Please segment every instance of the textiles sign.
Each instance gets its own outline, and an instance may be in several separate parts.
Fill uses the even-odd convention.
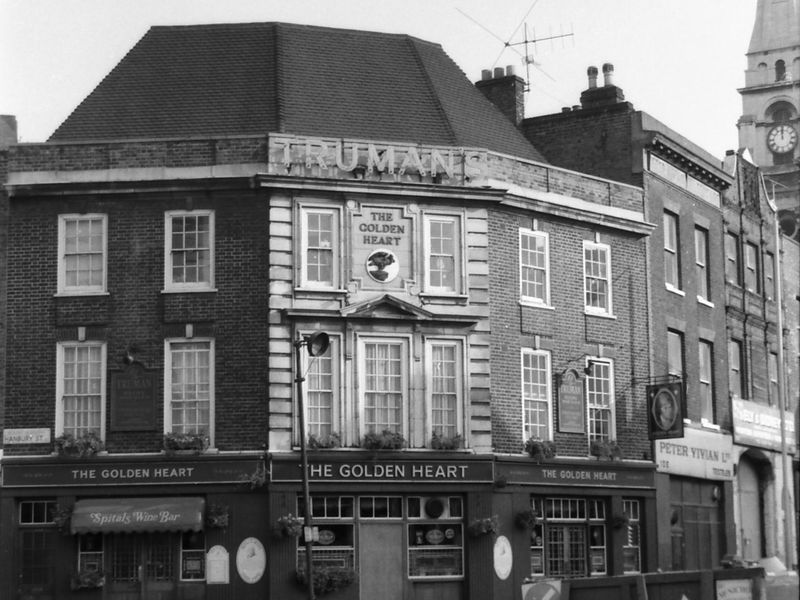
[[[273,135],[269,137],[269,173],[274,174],[285,174],[345,179],[367,179],[432,183],[461,184],[478,179],[484,179],[487,174],[487,152],[450,147],[407,145],[349,140]]]

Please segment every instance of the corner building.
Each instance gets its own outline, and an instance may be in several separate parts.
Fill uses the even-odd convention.
[[[509,598],[529,577],[594,577],[656,570],[657,483],[639,398],[649,374],[646,241],[650,232],[641,188],[553,167],[464,76],[438,46],[406,36],[268,23],[152,28],[45,143],[11,145],[3,154],[7,273],[5,398],[0,583],[2,598],[58,599],[89,595],[110,599],[302,598],[306,545],[295,536],[304,505],[301,439],[308,444],[310,510],[317,533],[312,546],[314,567],[343,598]],[[330,336],[326,353],[312,357],[301,341],[318,330]],[[89,444],[83,455],[75,455],[66,434]]]

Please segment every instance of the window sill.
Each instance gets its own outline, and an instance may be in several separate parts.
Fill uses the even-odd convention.
[[[721,426],[717,424],[711,422],[705,419],[701,419],[701,420],[700,424],[702,429],[708,429],[716,431],[721,431]]]
[[[616,315],[610,313],[602,312],[596,312],[591,310],[585,309],[584,312],[585,315],[588,316],[596,317],[604,319],[615,320],[617,319]]]
[[[701,296],[697,296],[697,302],[701,304],[710,308],[714,308],[715,307],[714,303]]]
[[[419,296],[429,302],[438,303],[466,304],[469,300],[469,296],[465,294],[449,294],[425,292],[421,292]]]
[[[316,295],[320,296],[324,295],[339,296],[343,296],[348,293],[346,289],[337,288],[307,287],[294,287],[294,294],[301,294]]]
[[[555,310],[555,307],[550,304],[545,303],[537,301],[521,298],[519,301],[519,305],[522,306],[547,310]]]
[[[665,289],[670,292],[680,296],[685,297],[685,293],[684,291],[669,284],[665,284]]]
[[[53,295],[57,298],[68,297],[79,297],[90,296],[94,297],[103,296],[111,296],[110,292],[106,291],[62,291]]]
[[[162,289],[161,292],[163,294],[178,294],[191,293],[189,294],[198,293],[217,293],[217,288],[182,288],[178,289],[172,288],[167,289]]]

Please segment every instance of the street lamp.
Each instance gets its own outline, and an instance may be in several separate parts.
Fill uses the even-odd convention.
[[[304,536],[306,560],[306,572],[308,596],[309,600],[315,600],[312,559],[313,534],[308,467],[306,421],[303,385],[305,379],[303,375],[301,349],[305,345],[309,357],[316,357],[325,353],[329,346],[329,335],[324,332],[316,332],[300,337],[294,342],[296,363],[296,387],[300,424],[301,463],[304,506]]]

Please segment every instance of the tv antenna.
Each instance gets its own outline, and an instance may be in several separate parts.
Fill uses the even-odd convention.
[[[535,44],[574,36],[573,31],[537,38],[534,30],[531,37],[528,36],[528,30],[526,20],[538,1],[534,1],[507,40],[504,40],[482,24],[460,9],[455,9],[503,44],[503,48],[498,55],[491,68],[494,68],[505,50],[510,49],[520,57],[526,69],[525,92],[530,92],[530,66],[532,65],[548,78],[555,82],[555,79],[542,69],[540,63],[536,61],[531,47],[535,48]],[[511,41],[519,31],[520,27],[523,27],[523,40],[516,42]],[[518,50],[517,46],[524,46],[524,53]]]

